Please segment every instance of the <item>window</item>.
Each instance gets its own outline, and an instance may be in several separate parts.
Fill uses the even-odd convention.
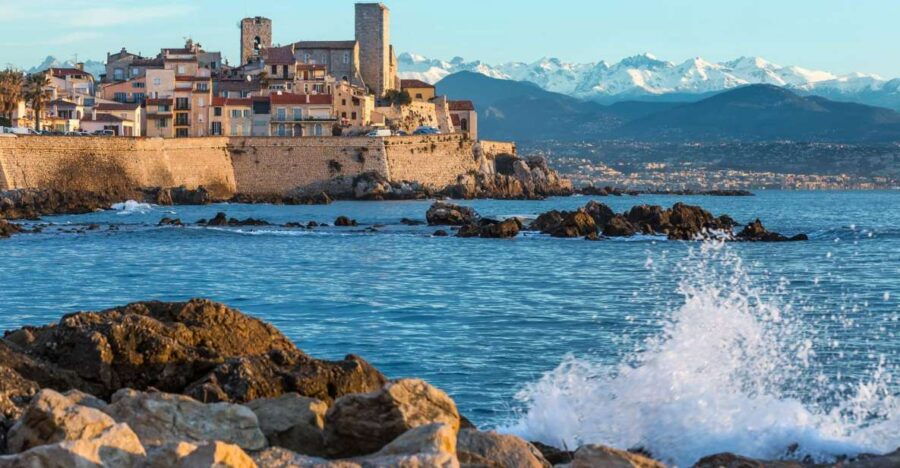
[[[186,113],[179,113],[177,114],[176,115],[176,120],[175,125],[178,126],[185,126],[189,125],[189,118],[188,120],[189,115]]]
[[[282,121],[286,120],[286,109],[282,107],[280,107],[276,109],[276,117],[278,121]]]
[[[200,107],[204,107],[205,105],[205,99],[202,97],[200,97],[198,101],[199,108]]]
[[[113,75],[115,80],[119,81],[124,80],[124,69],[120,68],[115,68],[114,71]]]
[[[346,99],[342,99],[342,106],[346,106],[347,104],[347,103]]]
[[[222,116],[222,108],[220,107],[215,107],[214,110],[214,116],[218,117]]]
[[[247,109],[243,111],[243,117],[245,118],[249,118],[251,115],[251,111],[248,109]]]
[[[157,111],[160,112],[168,112],[169,110],[169,106],[165,104],[159,104],[157,107]]]
[[[180,128],[176,129],[176,137],[188,137],[188,129],[186,128]]]
[[[188,110],[190,109],[189,98],[179,97],[180,98],[176,98],[176,109],[179,110]]]
[[[287,65],[283,65],[282,68],[282,73],[284,77],[287,77],[288,75],[288,67]]]
[[[414,96],[418,99],[423,99],[423,95],[420,93],[416,93],[416,96]]]
[[[133,97],[134,102],[139,102],[137,103],[143,102],[146,97],[145,93],[135,93],[134,92]]]
[[[341,112],[341,117],[343,118],[347,118],[347,113],[345,112]]]
[[[308,64],[309,62],[310,64],[311,57],[310,53],[305,53],[304,56],[304,62]]]
[[[345,64],[349,64],[350,60],[350,53],[349,51],[345,51],[343,54],[343,63]]]
[[[322,124],[316,124],[314,128],[315,135],[318,136],[322,136],[323,134],[323,128]]]
[[[164,118],[163,119],[159,119],[155,122],[157,122],[157,128],[163,129],[168,127],[168,119]]]
[[[469,129],[468,124],[468,120],[464,118],[462,119],[461,120],[461,129],[464,131],[468,131]]]
[[[132,68],[131,67],[130,72],[131,77],[136,77],[140,75],[141,69],[139,68]]]
[[[242,114],[240,109],[233,109],[231,112],[231,117],[234,118],[240,118]]]
[[[351,118],[352,120],[356,120],[357,118],[357,114],[356,112],[352,112],[351,114]]]
[[[135,88],[145,88],[145,83],[140,81],[136,81],[132,83],[132,87]]]
[[[185,66],[183,65],[178,65],[177,68],[177,73],[180,75],[184,75],[185,73]]]
[[[204,92],[209,90],[209,87],[207,82],[199,82],[201,83],[197,83],[197,88],[196,86],[197,91],[204,91]]]
[[[277,75],[277,65],[271,65],[271,74],[273,75]]]
[[[222,135],[222,126],[221,122],[212,122],[211,127],[211,135],[215,135],[218,136]]]
[[[127,93],[121,92],[116,92],[114,95],[114,100],[118,102],[122,102],[123,103],[127,101]]]
[[[286,128],[285,124],[279,124],[277,128],[277,135],[282,137],[285,136],[286,136]]]
[[[298,107],[292,108],[293,112],[293,120],[298,121],[302,119],[302,109]]]
[[[233,136],[238,136],[239,134],[239,129],[241,128],[236,121],[232,121],[231,124],[230,135]]]
[[[154,86],[161,86],[161,78],[157,77],[154,77],[152,82]]]

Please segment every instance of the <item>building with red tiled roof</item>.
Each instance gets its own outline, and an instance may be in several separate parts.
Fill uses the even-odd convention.
[[[468,133],[472,139],[478,139],[478,116],[473,102],[469,100],[449,100],[448,107],[454,128],[462,132]]]
[[[432,85],[420,80],[410,79],[401,80],[401,89],[409,94],[413,101],[418,102],[430,102],[435,96],[435,87]]]
[[[107,113],[99,113],[95,111],[85,116],[80,120],[81,130],[91,133],[95,133],[106,130],[112,131],[116,136],[135,136],[140,135],[139,129],[136,131],[135,126],[136,122],[119,116]]]
[[[475,107],[472,101],[468,100],[449,100],[448,103],[449,109],[452,111],[475,111]]]

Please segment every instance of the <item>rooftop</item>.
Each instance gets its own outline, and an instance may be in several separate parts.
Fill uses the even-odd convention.
[[[274,94],[270,95],[272,105],[273,104],[332,104],[332,96],[328,94],[299,94],[283,93],[281,94]]]
[[[423,81],[415,79],[402,79],[401,82],[401,89],[412,88],[432,88],[430,89],[436,88],[432,85]]]
[[[296,49],[351,49],[355,47],[357,43],[354,39],[347,41],[299,41],[294,44]]]
[[[111,114],[102,113],[98,113],[95,115],[88,114],[80,120],[83,122],[109,122],[113,123],[124,122],[132,122],[129,120],[120,118]]]
[[[474,111],[475,107],[472,101],[468,100],[456,100],[454,101],[452,100],[448,102],[449,110],[454,111]]]

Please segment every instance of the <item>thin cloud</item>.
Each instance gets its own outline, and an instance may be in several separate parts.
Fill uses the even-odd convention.
[[[0,43],[4,47],[50,46],[55,46],[82,43],[92,41],[102,37],[101,33],[93,31],[76,31],[53,37],[45,37],[39,40],[23,42],[4,42]]]
[[[147,22],[155,20],[185,16],[196,10],[198,6],[179,2],[170,2],[152,6],[119,4],[114,6],[96,7],[94,2],[46,0],[31,3],[27,7],[18,2],[14,4],[6,0],[0,0],[0,9],[3,13],[0,17],[0,24],[27,21],[38,21],[64,27],[81,28],[100,28]]]

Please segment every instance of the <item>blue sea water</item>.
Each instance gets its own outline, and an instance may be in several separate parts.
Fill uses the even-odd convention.
[[[619,212],[638,204],[670,205],[681,200],[746,223],[759,217],[768,228],[786,234],[809,233],[810,242],[718,244],[670,241],[649,237],[592,242],[526,233],[510,241],[431,237],[434,227],[401,225],[401,218],[423,219],[430,202],[339,202],[326,206],[225,205],[168,207],[128,204],[116,211],[44,218],[58,225],[40,234],[20,235],[0,242],[0,330],[53,322],[68,312],[106,308],[140,300],[216,299],[274,324],[309,354],[325,359],[360,354],[390,377],[418,376],[447,391],[474,423],[569,447],[586,442],[646,448],[668,462],[686,466],[703,455],[727,450],[767,458],[808,455],[823,459],[845,453],[890,451],[900,445],[900,387],[892,377],[900,361],[900,192],[811,192],[763,191],[752,197],[654,196],[597,198]],[[304,230],[275,227],[207,228],[156,227],[163,215],[192,223],[222,211],[235,218],[255,217],[276,223],[316,221],[330,223],[340,214],[356,219],[361,227]],[[590,196],[531,201],[463,201],[485,217],[533,216],[550,209],[571,209],[586,204]],[[96,222],[100,228],[79,234],[64,231]],[[792,442],[801,444],[798,452],[786,453]]]

